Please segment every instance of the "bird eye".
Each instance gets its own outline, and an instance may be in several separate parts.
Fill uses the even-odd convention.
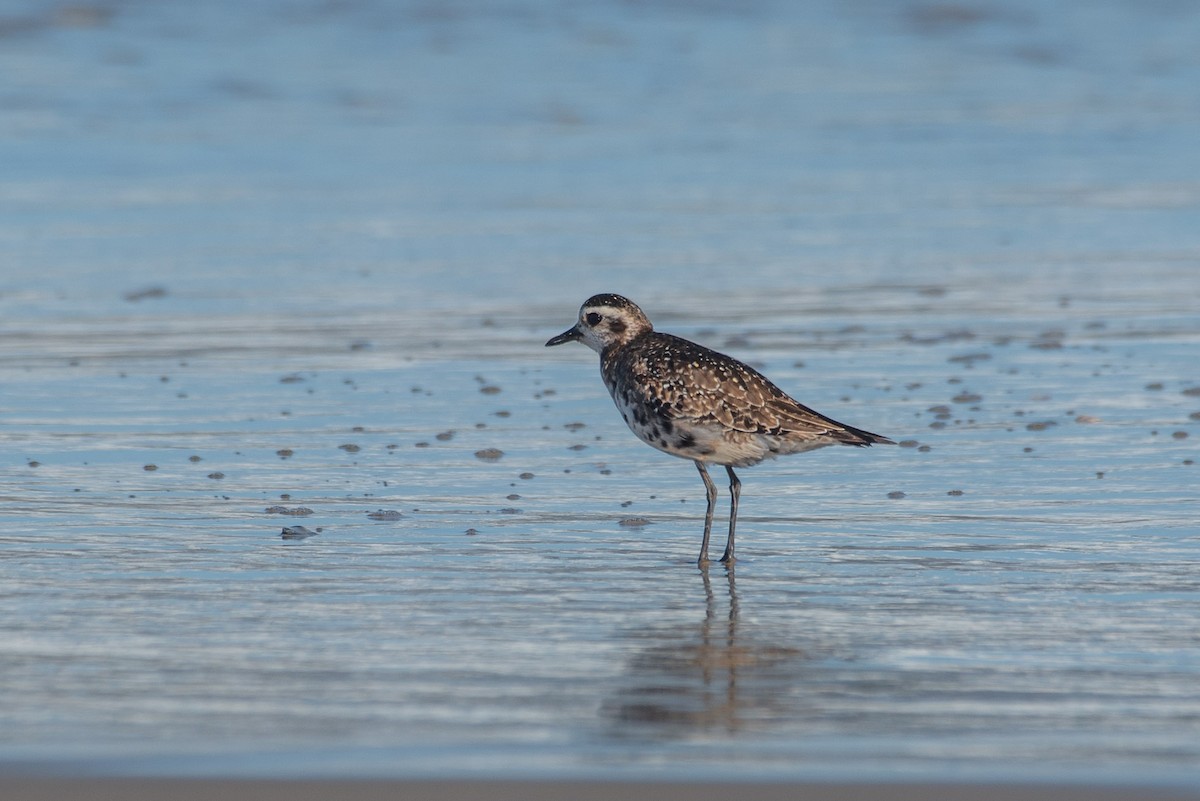
[[[590,312],[585,316],[585,320],[588,325],[593,327],[599,324],[602,320],[602,316],[595,312]]]

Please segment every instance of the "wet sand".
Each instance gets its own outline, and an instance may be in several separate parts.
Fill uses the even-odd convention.
[[[1116,787],[926,783],[904,784],[777,783],[725,783],[526,781],[321,781],[170,779],[120,779],[0,778],[0,795],[9,801],[146,801],[169,798],[175,801],[199,801],[218,797],[224,801],[324,801],[333,797],[345,801],[391,801],[399,797],[408,801],[550,801],[555,798],[588,801],[652,797],[660,801],[793,801],[800,798],[810,801],[1123,801],[1170,801],[1200,797],[1175,790],[1140,787]]]
[[[204,3],[37,4],[0,16],[0,154],[6,167],[0,195],[0,529],[0,775],[31,768],[61,779],[5,780],[3,797],[165,796],[634,796],[645,779],[861,783],[653,787],[664,797],[893,797],[1065,797],[1063,786],[989,788],[992,780],[1200,787],[1200,537],[1198,531],[1200,176],[1195,90],[1200,81],[1196,4],[940,3],[462,3]],[[705,495],[694,468],[636,442],[613,407],[587,349],[544,349],[591,293],[629,295],[660,327],[747,361],[815,410],[897,440],[898,448],[840,449],[768,463],[743,474],[738,574],[695,570]],[[325,783],[68,779],[83,776],[323,777]],[[579,779],[581,784],[423,783],[427,777]],[[968,787],[889,784],[920,779],[982,782]]]

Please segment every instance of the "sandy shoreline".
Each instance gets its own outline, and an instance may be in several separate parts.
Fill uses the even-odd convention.
[[[406,801],[548,801],[553,798],[580,801],[654,797],[658,801],[786,801],[927,801],[966,799],[973,801],[1122,801],[1135,798],[1139,801],[1171,801],[1200,798],[1200,794],[1180,789],[1041,784],[1011,785],[951,783],[911,783],[847,784],[825,783],[727,783],[445,780],[263,780],[249,779],[0,777],[0,796],[9,801],[110,801],[133,801],[170,798],[174,801],[195,801],[218,798],[222,801],[324,801],[332,797],[345,801],[371,801],[402,798]]]
[[[1200,3],[903,0],[899,2],[234,2],[27,0],[0,9],[0,149],[6,169],[0,185],[0,561],[0,798],[575,799],[1168,798],[1200,795],[1200,541],[1196,517],[1200,451],[1199,285],[1200,148],[1196,146]],[[826,449],[741,471],[741,563],[697,570],[706,491],[693,465],[645,446],[626,429],[586,348],[544,348],[597,291],[631,296],[659,327],[747,361],[817,411],[899,440],[902,448]],[[731,495],[720,478],[718,529],[728,525]],[[320,536],[282,539],[297,522]]]

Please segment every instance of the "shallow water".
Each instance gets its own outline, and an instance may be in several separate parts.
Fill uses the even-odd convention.
[[[1200,514],[1196,494],[1200,254],[1195,51],[1184,34],[1196,13],[1179,6],[914,5],[701,7],[512,5],[488,11],[365,4],[185,14],[183,4],[53,13],[32,5],[1,26],[5,74],[20,76],[4,102],[0,354],[0,761],[99,772],[239,774],[1108,779],[1196,783],[1200,748]],[[692,466],[645,448],[622,427],[586,348],[543,349],[592,291],[625,291],[659,326],[745,358],[817,410],[903,442],[897,448],[829,449],[744,470],[737,569],[696,570],[704,491]],[[318,535],[285,541],[280,529],[298,524]]]

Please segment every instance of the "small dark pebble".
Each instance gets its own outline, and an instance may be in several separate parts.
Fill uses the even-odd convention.
[[[349,453],[356,453],[361,450],[360,446],[350,443],[338,445],[338,448],[345,451]]]
[[[151,286],[142,289],[128,292],[123,295],[123,299],[128,302],[138,302],[148,299],[160,299],[167,296],[167,291],[164,287],[158,286]]]
[[[902,491],[892,491],[887,494],[888,499],[902,499],[906,497],[906,493]]]
[[[568,450],[576,451],[580,451],[586,449],[588,445],[582,444],[576,444],[568,447]]]
[[[1164,384],[1160,382],[1153,382],[1145,385],[1145,389],[1149,391],[1160,391],[1164,389]]]
[[[192,455],[188,457],[190,462],[195,463],[202,461],[202,457],[198,455]]]
[[[42,464],[36,460],[31,460],[27,462],[29,467],[34,468],[38,467]]]
[[[220,480],[225,478],[225,473],[218,471],[217,472],[209,473],[207,476],[209,479]]]
[[[528,480],[535,478],[535,474],[531,472],[523,472],[518,475],[519,479]]]
[[[904,448],[914,448],[919,444],[917,440],[913,440],[903,440],[898,442],[898,446]]]
[[[1040,421],[1027,424],[1025,428],[1030,431],[1043,431],[1053,426],[1057,425],[1057,421]]]
[[[464,532],[468,536],[474,536],[478,534],[477,529],[473,528],[469,528]]]
[[[564,424],[564,428],[570,431],[576,431],[586,427],[586,424],[581,422],[571,422],[573,423]]]
[[[289,458],[294,455],[294,451],[291,449],[285,448],[275,451],[276,455],[283,459]]]
[[[1189,419],[1193,420],[1200,421],[1200,411],[1190,413]]]
[[[1187,439],[1189,435],[1187,431],[1179,430],[1172,433],[1172,437],[1177,440]]]
[[[1197,387],[1192,387],[1182,390],[1182,394],[1189,397],[1200,397],[1200,386],[1195,386]]]
[[[367,517],[374,520],[387,521],[392,521],[401,519],[402,515],[399,511],[379,509],[373,512],[367,513]]]
[[[959,497],[964,495],[964,491],[955,489],[957,490],[951,490],[947,492],[947,496]]]
[[[475,457],[484,461],[496,461],[503,457],[504,453],[502,450],[495,448],[485,448],[475,452]]]
[[[619,525],[626,527],[643,527],[650,524],[650,521],[644,518],[638,517],[633,517],[629,518],[624,518],[619,521]]]
[[[286,507],[277,505],[266,508],[265,511],[268,514],[275,514],[289,516],[307,516],[313,514],[313,510],[305,507]]]
[[[982,396],[976,393],[962,392],[950,399],[955,403],[963,404],[968,403],[976,403],[982,401]]]
[[[491,385],[486,385],[480,388],[480,392],[484,394],[491,395],[498,394],[502,391],[499,386]]]
[[[303,376],[297,373],[293,373],[284,376],[279,379],[280,383],[300,383],[306,380]]]
[[[948,361],[952,363],[963,363],[969,367],[976,361],[988,360],[992,358],[991,354],[986,352],[976,352],[949,357]]]
[[[451,440],[454,436],[455,432],[452,430],[442,432],[438,433],[435,437],[438,441],[447,441]]]
[[[308,529],[303,526],[294,526],[290,527],[283,527],[281,533],[282,539],[295,540],[305,539],[317,535],[319,532]]]
[[[159,467],[155,464],[147,464],[143,466],[143,470],[149,472],[156,471]]]
[[[522,497],[518,494],[513,493],[506,496],[506,499],[513,501],[518,500]]]
[[[928,445],[922,445],[917,448],[918,452],[925,453],[929,452],[933,449]]]

